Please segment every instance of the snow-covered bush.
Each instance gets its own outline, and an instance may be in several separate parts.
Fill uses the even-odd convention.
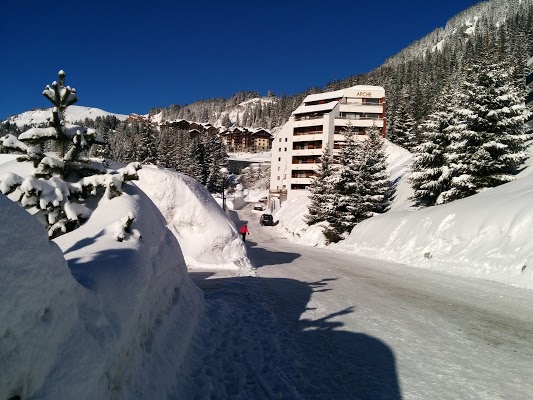
[[[5,194],[13,194],[23,207],[30,209],[48,229],[49,237],[53,238],[77,228],[86,220],[97,203],[87,204],[87,197],[99,195],[109,199],[121,194],[121,186],[124,181],[137,179],[137,171],[140,167],[140,163],[133,163],[117,173],[109,173],[102,160],[91,159],[85,156],[93,144],[103,142],[101,135],[93,129],[66,123],[64,119],[65,109],[77,101],[76,90],[64,84],[66,74],[59,70],[59,83],[54,81],[51,86],[46,86],[43,95],[54,105],[47,127],[33,127],[16,137],[10,133],[0,138],[0,142],[6,150],[23,154],[17,160],[21,162],[32,162],[35,169],[31,176],[24,178],[13,173],[0,175],[0,191]],[[45,154],[45,145],[55,150]]]

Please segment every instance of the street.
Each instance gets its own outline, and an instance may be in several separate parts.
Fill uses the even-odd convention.
[[[191,272],[191,276],[204,291],[211,321],[205,335],[213,337],[223,331],[228,339],[223,346],[215,343],[204,358],[224,359],[218,378],[230,383],[234,378],[226,366],[232,365],[234,375],[241,368],[252,377],[244,382],[235,382],[231,398],[369,399],[532,399],[533,392],[533,292],[481,280],[465,279],[416,268],[338,253],[325,249],[297,245],[280,238],[279,227],[259,226],[259,214],[249,206],[237,213],[231,211],[234,222],[247,221],[251,232],[246,242],[249,257],[257,270],[256,277],[237,277],[227,273]]]

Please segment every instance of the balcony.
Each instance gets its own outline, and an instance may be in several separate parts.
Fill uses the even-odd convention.
[[[370,127],[375,126],[379,128],[383,127],[385,119],[383,118],[375,118],[363,117],[354,119],[352,118],[345,118],[340,116],[335,118],[335,125],[341,126],[345,126],[350,125],[353,127]]]
[[[300,150],[293,149],[292,151],[292,155],[295,156],[320,156],[322,153],[322,149],[314,149],[308,148],[310,149],[298,149]]]
[[[293,163],[291,166],[291,170],[294,171],[309,171],[307,170],[317,171],[319,168],[321,164],[319,163],[315,163],[309,162],[311,163]]]
[[[292,178],[310,178],[316,175],[315,171],[313,170],[303,170],[299,171],[293,171],[291,177]]]
[[[384,109],[383,105],[377,104],[358,104],[350,103],[348,104],[344,104],[340,106],[339,110],[342,114],[342,112],[352,112],[378,114],[382,114]]]
[[[293,134],[295,136],[306,135],[323,134],[323,130],[321,129],[308,130],[300,132],[296,128]]]
[[[321,114],[300,114],[295,116],[295,121],[302,121],[307,120],[322,119],[324,115],[323,113]]]
[[[299,184],[308,185],[311,183],[311,179],[309,178],[291,178],[290,182],[292,187],[293,184]]]
[[[306,135],[294,135],[292,139],[293,143],[296,142],[301,142],[318,141],[322,141],[323,137],[323,133],[318,133],[320,134]]]

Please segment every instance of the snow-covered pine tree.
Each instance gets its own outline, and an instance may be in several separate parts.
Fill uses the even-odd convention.
[[[411,111],[410,112],[409,96],[404,92],[398,101],[400,103],[396,105],[394,117],[394,131],[390,131],[392,135],[391,139],[394,143],[408,150],[413,149],[417,144],[416,122]]]
[[[221,137],[217,134],[209,134],[206,138],[206,146],[207,150],[210,155],[208,169],[208,175],[206,185],[209,192],[214,193],[219,193],[226,188],[223,187],[223,180],[221,172],[221,168],[227,169],[229,165],[228,156],[225,145]]]
[[[454,89],[455,85],[446,85],[436,102],[435,110],[420,126],[420,138],[421,144],[414,148],[414,158],[410,168],[411,174],[409,181],[413,189],[413,194],[411,198],[417,206],[422,207],[432,206],[436,204],[441,194],[449,189],[451,177],[446,154],[450,143],[448,129],[452,124],[457,106],[458,91]]]
[[[361,195],[363,185],[362,182],[362,166],[364,162],[364,144],[363,140],[357,138],[355,130],[349,125],[344,133],[345,141],[339,156],[339,165],[336,169],[334,174],[328,179],[333,186],[332,193],[328,196],[329,200],[325,209],[326,221],[330,224],[324,228],[323,232],[326,238],[327,242],[337,242],[343,239],[357,223],[364,219],[365,211],[361,209],[362,202]]]
[[[40,128],[32,128],[20,134],[18,138],[10,134],[0,138],[3,147],[13,152],[24,153],[17,161],[23,162],[28,161],[33,163],[35,170],[31,176],[24,178],[12,172],[0,175],[0,191],[5,194],[12,194],[26,208],[35,209],[34,213],[48,229],[49,237],[53,238],[76,228],[88,218],[92,211],[85,200],[90,196],[103,196],[110,198],[120,195],[123,181],[137,179],[137,171],[141,165],[137,163],[128,165],[117,174],[108,174],[106,168],[102,163],[84,156],[95,142],[101,142],[101,136],[93,129],[67,123],[63,120],[66,108],[77,101],[76,90],[64,84],[66,74],[59,70],[59,82],[54,82],[43,91],[43,95],[54,104],[48,127]],[[46,142],[53,142],[56,152],[44,153],[43,148]],[[91,202],[93,208],[97,203]]]
[[[339,166],[327,180],[332,184],[334,189],[329,195],[325,212],[330,226],[325,227],[323,232],[328,242],[336,242],[343,239],[358,223],[377,214],[385,213],[390,205],[390,200],[393,194],[387,171],[387,163],[383,140],[377,127],[371,127],[366,130],[366,136],[360,137],[348,126],[344,135],[346,140],[340,153]]]
[[[325,205],[332,190],[330,177],[334,173],[333,160],[329,146],[327,144],[322,153],[320,160],[320,165],[315,176],[311,178],[311,183],[309,187],[310,195],[310,202],[308,206],[308,214],[305,215],[305,221],[309,226],[326,220]]]
[[[490,45],[485,44],[487,57],[476,59],[466,70],[466,78],[463,85],[463,99],[464,109],[457,110],[465,123],[450,127],[451,139],[448,156],[452,177],[450,190],[443,194],[441,202],[447,202],[466,197],[489,188],[494,187],[513,180],[528,156],[526,149],[526,136],[524,130],[524,123],[529,113],[514,79],[512,79],[513,68],[504,62],[494,60],[489,54]]]
[[[158,136],[157,149],[157,156],[158,154],[157,164],[163,167],[176,169],[178,162],[178,155],[180,148],[178,144],[178,140],[177,129],[170,127],[162,127],[160,131]]]
[[[385,152],[383,139],[380,134],[379,128],[372,126],[366,130],[367,139],[363,143],[364,158],[361,168],[362,173],[361,202],[360,208],[363,212],[361,216],[365,219],[377,214],[385,213],[390,208],[390,200],[393,195],[389,175],[387,171],[387,156]],[[361,221],[357,217],[357,223]]]

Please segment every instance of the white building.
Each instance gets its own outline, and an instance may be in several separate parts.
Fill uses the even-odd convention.
[[[271,168],[270,197],[280,197],[281,201],[308,193],[306,189],[319,166],[321,156],[325,146],[329,146],[334,157],[338,155],[345,139],[343,134],[347,125],[352,127],[361,135],[361,139],[365,138],[365,129],[374,126],[381,128],[382,135],[385,136],[385,92],[382,87],[374,86],[354,86],[346,89],[310,95],[305,98],[303,102],[292,114],[288,121],[277,134],[272,143],[272,164]]]

